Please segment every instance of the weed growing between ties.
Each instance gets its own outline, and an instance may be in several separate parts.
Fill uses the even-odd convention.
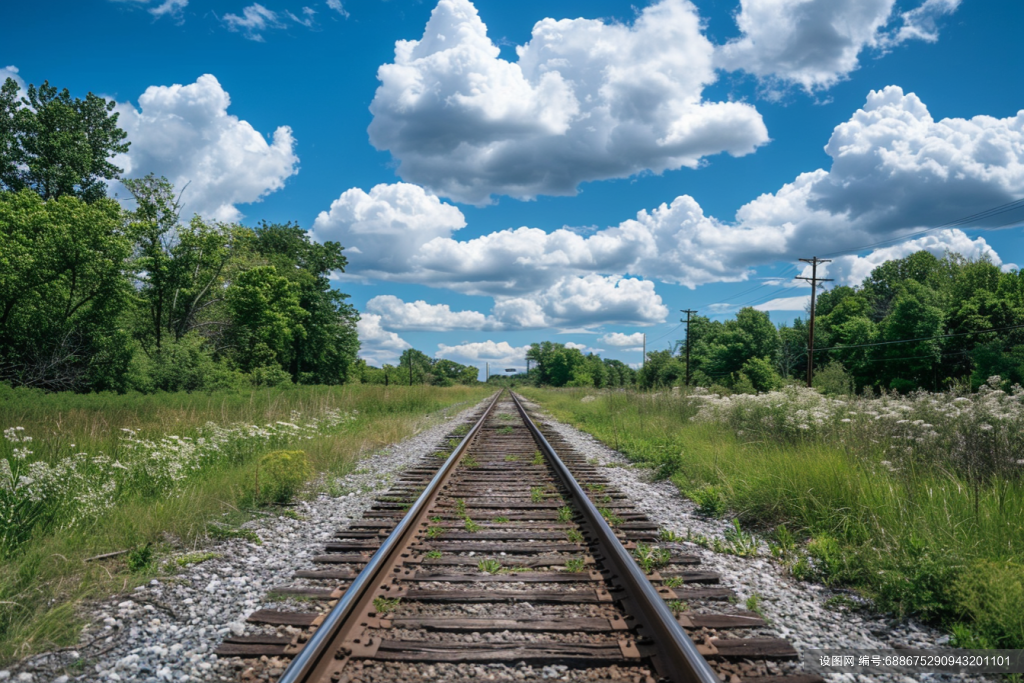
[[[961,645],[1024,648],[1024,463],[1024,389],[1002,390],[996,377],[974,394],[962,387],[947,392],[830,397],[799,387],[758,395],[722,396],[699,390],[690,393],[523,389],[523,393],[545,406],[554,416],[587,431],[625,454],[631,461],[666,476],[708,516],[720,517],[732,509],[745,528],[752,525],[765,530],[769,552],[798,578],[855,588],[881,610],[946,625]],[[735,525],[724,539],[691,539],[724,552],[747,555],[759,552],[752,535]]]
[[[0,450],[0,666],[14,658],[76,642],[80,621],[74,608],[79,600],[100,598],[145,581],[176,565],[158,562],[161,555],[186,549],[195,551],[210,539],[260,543],[258,535],[240,526],[252,517],[246,507],[291,499],[321,472],[326,493],[337,476],[350,472],[361,455],[410,436],[427,424],[424,417],[456,404],[480,401],[490,389],[466,387],[297,386],[205,394],[108,395],[50,394],[0,385],[0,418],[6,425]],[[123,549],[133,553],[87,563],[85,559]],[[274,451],[289,451],[288,463],[264,456]],[[303,454],[307,468],[302,468],[296,452]]]

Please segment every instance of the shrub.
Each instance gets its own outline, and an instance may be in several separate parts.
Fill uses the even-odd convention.
[[[813,387],[824,394],[831,396],[845,396],[853,394],[855,390],[854,378],[848,373],[840,362],[832,361],[815,372],[812,381]]]
[[[900,547],[901,553],[890,557],[891,564],[880,572],[876,603],[880,609],[894,612],[900,616],[914,614],[926,621],[939,622],[953,618],[957,611],[951,587],[957,580],[961,572],[945,549],[937,551],[919,539],[912,537]]]
[[[1013,649],[1024,648],[1024,567],[1007,561],[1002,562],[979,560],[970,565],[953,583],[953,592],[962,616],[972,619],[973,640],[988,643],[990,647]],[[959,635],[957,640],[966,639]]]
[[[697,504],[697,511],[702,514],[714,517],[719,517],[723,515],[727,508],[725,496],[721,487],[712,485],[705,485],[698,489],[694,490],[689,493],[689,497]]]
[[[683,468],[685,461],[681,453],[673,453],[664,456],[657,468],[655,476],[657,480],[669,479],[679,473]]]
[[[783,383],[781,378],[776,372],[771,361],[765,358],[755,358],[750,359],[743,365],[741,374],[746,376],[755,391],[763,393],[775,390],[781,388]]]
[[[257,502],[287,503],[301,490],[306,481],[311,475],[311,468],[303,451],[287,451],[281,450],[268,453],[259,460],[257,473],[258,483]]]
[[[145,544],[147,545],[129,551],[127,555],[127,563],[129,571],[134,572],[132,573],[146,571],[152,565],[154,558],[154,552],[150,543]]]

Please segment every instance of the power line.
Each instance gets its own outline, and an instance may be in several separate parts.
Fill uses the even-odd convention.
[[[810,278],[798,276],[794,279],[809,281],[811,284],[811,294],[810,321],[808,341],[809,347],[807,369],[807,386],[812,387],[814,354],[814,333],[815,311],[816,295],[819,282],[828,282],[834,280],[823,278],[817,278],[816,273],[818,263],[824,264],[832,262],[828,259],[820,259],[816,256],[809,259],[800,259],[801,262],[811,263],[812,267],[812,275]]]

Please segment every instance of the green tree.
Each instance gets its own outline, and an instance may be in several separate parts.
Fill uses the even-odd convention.
[[[433,371],[433,361],[428,355],[416,349],[406,349],[400,356],[398,367],[395,372],[397,376],[391,376],[390,380],[392,383],[409,385],[414,384],[433,383],[434,378]]]
[[[29,190],[16,193],[0,193],[0,379],[19,384],[55,390],[88,388],[91,376],[99,381],[102,388],[117,388],[128,366],[130,339],[119,331],[119,318],[129,302],[130,286],[124,274],[132,246],[122,229],[120,207],[106,198],[90,205],[70,195],[46,202]]]
[[[330,287],[330,275],[335,272],[344,272],[347,262],[341,245],[331,241],[321,244],[311,241],[307,232],[293,223],[275,224],[262,222],[255,232],[254,249],[261,259],[270,264],[297,286],[300,306],[307,312],[306,336],[295,338],[289,371],[295,381],[304,383],[337,384],[356,374],[354,366],[359,347],[356,325],[360,316],[347,301],[348,295]]]
[[[250,372],[257,368],[271,367],[275,363],[280,368],[287,367],[290,362],[295,337],[306,336],[305,323],[309,315],[300,307],[297,288],[284,277],[278,275],[275,266],[261,266],[242,273],[227,290],[227,300],[232,314],[233,336],[239,367]]]
[[[59,90],[45,82],[38,87],[30,85],[19,107],[12,104],[11,93],[18,90],[12,79],[7,79],[0,97],[0,114],[6,118],[0,129],[0,177],[0,184],[9,190],[31,189],[47,200],[71,195],[92,203],[106,196],[106,180],[117,179],[122,170],[110,161],[115,154],[127,152],[130,143],[125,142],[126,133],[117,126],[118,115],[114,110],[115,103],[88,92],[86,99],[72,98],[67,89]]]

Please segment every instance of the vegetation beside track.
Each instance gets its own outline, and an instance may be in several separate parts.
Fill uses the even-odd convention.
[[[741,523],[764,530],[773,555],[797,577],[857,589],[883,611],[920,617],[948,628],[960,646],[1024,648],[1024,460],[1024,395],[999,391],[997,378],[979,393],[917,393],[907,397],[826,397],[805,388],[755,396],[723,397],[705,392],[688,395],[583,389],[521,389],[556,417],[586,431],[640,465],[655,468],[655,476],[668,477],[708,515],[734,511]]]
[[[237,392],[109,395],[48,394],[37,390],[9,389],[0,383],[0,424],[6,429],[0,449],[0,663],[57,646],[74,644],[81,625],[75,611],[81,601],[127,590],[162,571],[159,550],[200,547],[211,538],[252,537],[238,526],[258,511],[256,489],[258,463],[264,462],[262,494],[267,493],[272,471],[264,455],[280,449],[303,450],[311,478],[323,473],[338,476],[355,469],[359,456],[412,435],[428,424],[430,414],[450,407],[475,403],[493,391],[488,387],[294,386]],[[125,549],[132,552],[106,560],[85,563],[86,558]]]

